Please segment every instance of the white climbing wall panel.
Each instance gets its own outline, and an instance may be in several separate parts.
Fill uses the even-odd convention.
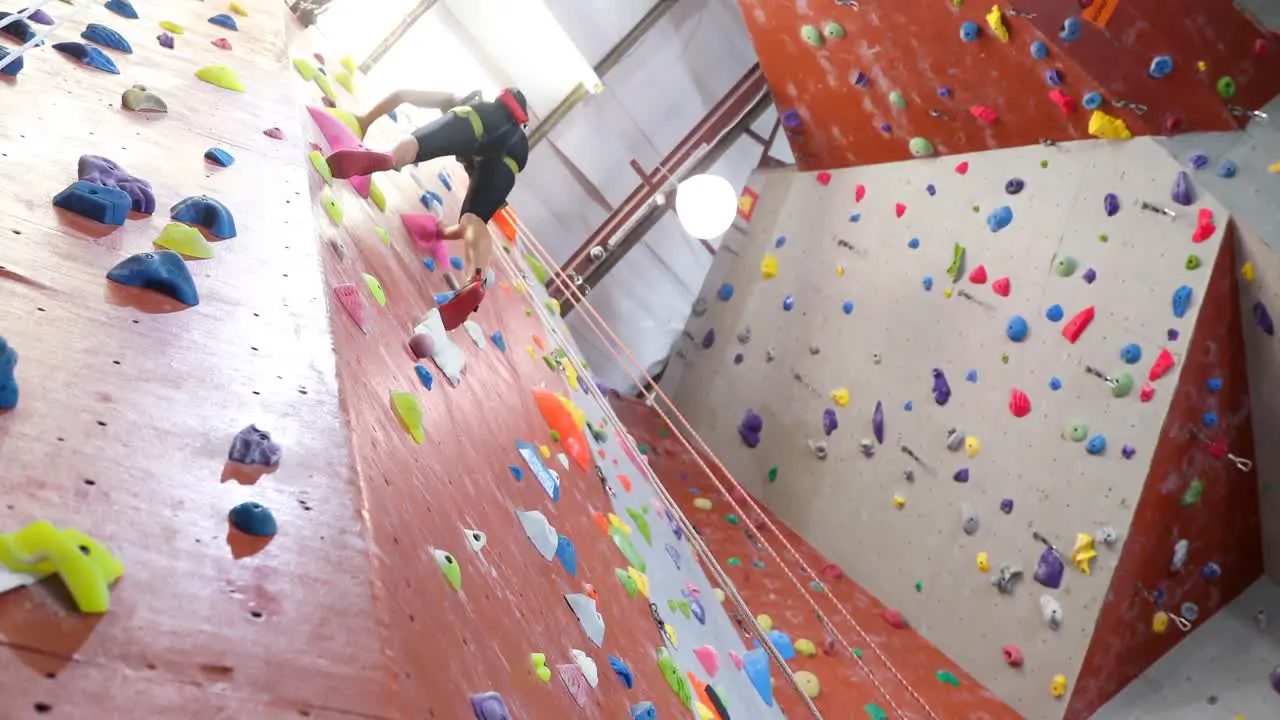
[[[1181,166],[1154,141],[1139,139],[1120,144],[1097,141],[1023,148],[836,171],[825,186],[814,174],[761,170],[749,184],[761,195],[747,233],[730,253],[719,253],[703,289],[710,310],[690,321],[674,397],[680,408],[737,477],[762,477],[772,464],[781,468],[777,483],[765,483],[762,498],[785,521],[1001,698],[1030,718],[1057,718],[1066,706],[1047,692],[1054,674],[1076,677],[1119,552],[1101,546],[1089,577],[1069,568],[1061,590],[1047,591],[1029,577],[1043,548],[1031,536],[1035,529],[1069,554],[1077,534],[1110,524],[1123,541],[1171,400],[1181,362],[1228,218],[1217,201],[1200,191],[1190,209],[1171,203],[1170,187]],[[1138,392],[1158,351],[1166,346],[1178,362],[1146,403]],[[738,439],[736,426],[749,407],[765,420],[761,444],[751,451]],[[1131,395],[1117,400],[1106,383],[1085,372],[1086,365],[1136,378]],[[1106,450],[1096,457],[1064,435],[1073,420],[1106,439]],[[1006,562],[1028,573],[1012,595],[1002,595],[988,582]],[[1092,305],[1097,316],[1074,345],[1061,335],[1067,320]],[[1046,592],[1061,603],[1066,621],[1056,633],[1042,619],[1038,598]],[[1213,210],[1218,230],[1203,244],[1191,244],[1198,207]],[[955,427],[981,443],[976,457],[946,449],[947,429]],[[957,242],[967,248],[959,288],[977,300],[952,293],[947,271]],[[1173,289],[1184,283],[1194,290],[1190,310],[1180,321],[1171,312]],[[1027,667],[1015,672],[1004,664],[1000,648],[1010,642],[1025,652]],[[942,407],[931,396],[933,368],[942,369],[952,391]],[[987,213],[1007,204],[1014,221],[998,233],[988,230]],[[1006,338],[1006,323],[1019,314],[1031,328],[1022,343]],[[1009,412],[1013,388],[1026,392],[1032,409],[1021,419]],[[884,404],[884,444],[875,443],[871,417],[877,402]],[[778,276],[762,280],[760,260],[768,252],[778,258]],[[1137,207],[1138,198],[1179,211],[1176,220]],[[1054,259],[1065,255],[1077,261],[1071,277],[1054,274]],[[824,439],[822,412],[834,407],[840,427]],[[1123,364],[1120,349],[1131,342],[1142,348],[1141,361]],[[1117,193],[1123,206],[1113,218],[1103,212],[1105,193]],[[980,516],[980,528],[970,536],[961,527],[966,508]],[[845,386],[850,394],[848,407],[836,407],[828,393]],[[830,449],[826,461],[817,459],[807,443],[825,439]],[[715,298],[724,281],[736,286],[728,303]],[[1012,196],[1004,189],[1011,178],[1022,178],[1026,188]],[[994,280],[1008,277],[1008,297],[993,292]],[[975,558],[987,552],[993,572],[980,572]],[[985,285],[967,279],[980,264],[987,272]],[[710,350],[699,345],[709,327],[717,333]],[[1045,318],[1055,304],[1066,314],[1058,323]],[[1187,270],[1188,251],[1200,256],[1201,268]],[[871,439],[875,456],[864,457],[858,444]],[[734,337],[748,325],[752,338],[743,346]],[[928,466],[919,465],[899,449],[907,445]],[[963,467],[970,475],[966,484],[952,478]],[[1000,511],[1005,498],[1015,503],[1010,515]]]

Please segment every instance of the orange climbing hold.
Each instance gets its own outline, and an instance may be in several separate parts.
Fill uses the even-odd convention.
[[[603,534],[607,536],[610,534],[610,525],[608,520],[602,512],[598,511],[593,514],[593,521]]]
[[[618,474],[618,480],[626,493],[630,493],[632,490],[632,485],[631,481],[627,475],[623,474]]]
[[[544,341],[539,335],[535,334],[531,337],[534,343],[537,348],[542,351],[546,351],[546,345]]]
[[[543,388],[534,388],[532,392],[539,411],[550,428],[559,434],[561,443],[569,456],[584,471],[591,470],[590,450],[584,435],[585,417],[581,410],[564,397],[553,393]]]

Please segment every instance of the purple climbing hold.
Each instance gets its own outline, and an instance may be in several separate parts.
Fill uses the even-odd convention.
[[[1206,154],[1197,152],[1189,156],[1187,162],[1190,167],[1196,170],[1203,169],[1208,164],[1209,160],[1208,156]]]
[[[714,328],[709,328],[705,334],[701,342],[701,347],[704,349],[708,349],[712,347],[716,338]]]
[[[117,164],[105,157],[89,155],[82,155],[78,162],[77,173],[80,180],[106,187],[122,190],[131,198],[132,211],[144,214],[152,214],[155,209],[155,196],[149,182],[131,175]]]
[[[1275,692],[1280,693],[1280,665],[1278,665],[1270,672],[1269,680],[1272,687]]]
[[[793,109],[785,111],[781,117],[782,125],[789,130],[794,130],[800,127],[802,123],[802,118],[799,112]]]
[[[933,396],[937,405],[942,406],[946,405],[951,395],[951,390],[946,378],[942,370],[938,368],[932,369],[933,383]]]
[[[678,571],[682,566],[681,558],[678,549],[673,545],[669,543],[666,543],[664,548]]]
[[[953,480],[958,483],[969,483],[970,475],[968,468],[961,468],[953,474]]]
[[[938,97],[943,98],[950,98],[952,94],[952,90],[948,87],[944,86],[938,89],[937,93]]]
[[[870,80],[862,71],[855,71],[850,77],[851,83],[856,86],[864,89],[868,87]]]
[[[1127,460],[1132,459],[1136,453],[1136,449],[1131,445],[1126,444],[1123,447],[1121,452],[1124,459]]]
[[[826,408],[823,413],[823,426],[824,434],[829,437],[838,427],[838,419],[835,410],[831,408]]]
[[[1093,268],[1088,268],[1081,278],[1088,284],[1092,284],[1096,280],[1097,274]]]
[[[167,32],[162,32],[157,37],[158,43],[163,47],[170,49],[174,49],[175,45],[175,39],[173,35]]]
[[[1014,177],[1007,181],[1005,187],[1005,192],[1010,195],[1018,195],[1025,187],[1025,183],[1022,179]]]
[[[888,122],[880,124],[879,128],[881,131],[887,134],[892,132],[892,126]]]
[[[1104,209],[1107,216],[1114,216],[1120,211],[1121,205],[1118,196],[1113,193],[1107,193],[1104,198]]]
[[[228,454],[228,459],[233,462],[249,465],[255,465],[273,467],[279,464],[282,458],[282,448],[273,441],[269,433],[258,428],[251,424],[237,433]]]
[[[1044,586],[1053,589],[1057,589],[1061,586],[1064,570],[1064,565],[1062,559],[1054,549],[1046,547],[1039,557],[1033,576],[1035,580]]]
[[[1269,336],[1274,336],[1274,324],[1267,308],[1262,301],[1257,301],[1253,306],[1252,310],[1255,321],[1257,325],[1263,332]]]
[[[1171,199],[1176,203],[1183,206],[1190,206],[1194,201],[1194,193],[1189,174],[1185,171],[1179,171],[1171,189]]]
[[[1173,342],[1177,341],[1179,339],[1180,335],[1179,331],[1175,328],[1169,328],[1167,332],[1167,337],[1168,341]]]
[[[511,720],[511,715],[501,695],[495,691],[470,696],[476,720]]]
[[[760,434],[763,428],[763,418],[750,408],[745,414],[738,427],[738,432],[743,441],[748,447],[753,448],[757,447],[760,441]]]
[[[883,444],[884,438],[884,417],[883,408],[881,402],[877,401],[873,412],[872,421],[873,432],[876,439],[879,444]]]
[[[1000,504],[1001,511],[1005,514],[1011,514],[1014,508],[1014,501],[1010,498],[1003,498]]]
[[[741,364],[745,358],[743,353],[739,352],[734,355],[733,362],[736,366],[737,365]]]
[[[704,606],[696,597],[690,601],[690,608],[693,618],[702,625],[706,625],[706,612]]]
[[[36,9],[28,15],[27,19],[31,22],[47,26],[51,26],[55,24],[54,20],[47,12],[42,9]],[[27,11],[27,7],[19,11],[19,14]]]
[[[932,184],[928,184],[926,187],[926,191],[930,196],[934,196],[936,193],[936,187]]]

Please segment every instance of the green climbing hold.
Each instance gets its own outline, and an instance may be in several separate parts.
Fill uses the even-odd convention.
[[[1041,160],[1040,165],[1042,169],[1046,168],[1049,166],[1049,162],[1046,160]]]
[[[770,467],[767,478],[769,482],[776,482],[778,475],[778,467],[775,465]]]
[[[864,706],[864,710],[869,718],[872,720],[889,720],[889,715],[885,710],[875,703],[869,703]]]
[[[368,273],[362,273],[362,275],[367,287],[374,299],[380,307],[385,307],[387,300],[383,287],[378,279],[374,276]]]
[[[385,212],[386,208],[386,201],[385,196],[375,182],[371,181],[370,184],[370,193],[369,198],[379,210]]]
[[[936,674],[937,679],[941,682],[959,688],[960,684],[958,677],[951,672],[946,670],[939,670]]]
[[[626,511],[630,517],[643,538],[645,539],[647,544],[652,545],[651,532],[649,524],[643,513],[633,508],[627,508]]]
[[[335,197],[326,190],[322,192],[321,200],[327,214],[331,220],[336,225],[342,225],[344,214],[341,206]]]
[[[863,656],[863,652],[859,649],[858,648],[854,648],[853,650],[853,654],[858,658],[862,658]]]
[[[1196,254],[1190,254],[1185,263],[1186,270],[1195,270],[1201,266],[1201,260]]]
[[[727,560],[727,564],[731,566],[741,566],[741,560],[736,557],[731,557]]]
[[[1088,436],[1089,429],[1087,424],[1081,421],[1074,421],[1067,427],[1067,435],[1069,439],[1075,442],[1083,442]]]
[[[682,599],[675,602],[675,610],[681,613],[685,618],[687,620],[692,618],[691,611],[691,604],[689,600],[685,599]]]
[[[1218,93],[1222,98],[1227,99],[1234,97],[1237,91],[1237,85],[1235,80],[1230,76],[1223,76],[1218,80],[1216,85]]]
[[[953,260],[951,264],[947,269],[947,273],[952,282],[958,282],[963,269],[963,263],[965,252],[965,247],[957,242],[953,246]]]
[[[816,581],[811,581],[810,586],[813,591],[818,592],[824,592],[824,587],[820,582]]]
[[[932,156],[935,151],[934,147],[928,139],[918,136],[912,138],[909,142],[909,150],[914,157],[923,157]]]
[[[1109,236],[1106,234],[1101,234],[1097,237],[1099,241],[1105,243],[1109,241]]]
[[[558,368],[554,360],[548,355],[543,355],[542,358],[544,362],[550,370],[554,372],[558,370]]]
[[[657,649],[657,660],[659,668],[673,692],[677,695],[684,707],[691,707],[693,698],[691,689],[675,660],[664,646]]]
[[[1204,483],[1198,476],[1191,481],[1181,500],[1181,506],[1186,507],[1193,506],[1201,500],[1204,490]]]
[[[309,158],[314,168],[321,176],[325,180],[326,184],[332,184],[333,178],[331,171],[323,154],[319,150],[314,150],[309,153]]]
[[[390,247],[391,245],[391,239],[387,231],[380,227],[375,225],[374,228],[375,231],[383,242],[385,246]]]
[[[220,65],[211,65],[200,68],[195,74],[198,78],[208,83],[224,89],[243,93],[246,89],[233,69],[226,66]]]
[[[822,47],[825,42],[823,34],[814,25],[803,25],[800,30],[800,35],[805,42],[814,47]]]
[[[1115,398],[1124,398],[1131,392],[1134,384],[1134,378],[1129,372],[1121,372],[1114,380],[1112,387],[1112,393]]]
[[[980,213],[981,209],[979,205],[973,205],[971,209],[973,213],[978,214],[976,213]]]
[[[907,104],[903,95],[899,91],[895,90],[890,93],[889,98],[890,101],[893,106],[901,109],[906,108]]]
[[[442,572],[450,586],[456,591],[461,591],[462,581],[460,567],[457,561],[450,553],[440,550],[432,550],[437,562]]]
[[[638,595],[639,589],[635,580],[630,573],[623,569],[619,568],[615,568],[615,575],[624,588],[629,597],[634,599]]]
[[[1070,277],[1077,270],[1077,263],[1075,259],[1071,257],[1062,255],[1057,255],[1054,260],[1052,267],[1054,273],[1060,277]]]
[[[641,442],[638,446],[638,450],[641,455],[648,455],[649,451],[649,446]]]
[[[669,436],[669,432],[667,429],[663,428],[659,430],[659,436],[664,438]]]
[[[923,588],[923,582],[918,580],[914,586],[916,592],[918,593],[922,592]]]
[[[1009,355],[1006,353],[1002,353],[1001,358],[1001,360],[1002,364],[1006,364],[1007,365],[1009,361]]]
[[[824,33],[828,39],[839,39],[845,37],[846,32],[842,25],[833,21],[827,23],[824,28]]]
[[[629,563],[642,573],[646,572],[647,566],[644,558],[638,551],[628,536],[616,527],[611,529],[610,534],[615,544]]]
[[[559,433],[555,430],[550,430],[550,438],[552,442],[559,442],[561,438]]]
[[[740,521],[736,515],[732,514],[726,514],[724,517],[725,521],[731,525],[738,525]]]

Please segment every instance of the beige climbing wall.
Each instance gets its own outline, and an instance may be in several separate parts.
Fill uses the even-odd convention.
[[[1170,187],[1180,166],[1151,140],[1122,143],[1085,142],[1046,148],[1041,146],[836,171],[826,186],[813,174],[759,170],[748,185],[761,195],[744,237],[719,254],[703,289],[710,310],[689,320],[689,337],[680,344],[675,402],[736,476],[745,480],[779,516],[887,605],[900,609],[920,632],[986,686],[1029,718],[1060,718],[1068,705],[1048,693],[1057,672],[1075,680],[1120,552],[1100,547],[1090,577],[1070,569],[1060,591],[1047,591],[1029,577],[1043,547],[1031,538],[1033,528],[1069,552],[1077,533],[1112,525],[1124,540],[1168,409],[1227,220],[1218,202],[1201,191],[1190,209],[1171,204]],[[1138,390],[1159,350],[1166,346],[1179,362],[1144,404]],[[1100,457],[1063,437],[1067,424],[1079,419],[1108,442]],[[749,407],[765,420],[762,443],[752,451],[738,439],[736,425]],[[1024,568],[1028,575],[1011,596],[1001,595],[987,582],[1005,562]],[[1137,380],[1131,395],[1119,400],[1084,365],[1115,375],[1128,370]],[[823,439],[823,409],[835,407],[839,420],[825,462],[811,454],[807,441]],[[1063,339],[1061,328],[1077,311],[1095,305],[1097,317],[1074,346]],[[967,247],[960,288],[977,300],[947,295],[954,241]],[[870,459],[859,452],[859,440],[873,438],[871,419],[876,402],[884,404],[885,436]],[[1066,623],[1055,633],[1042,620],[1038,598],[1047,592],[1062,604]],[[982,444],[976,457],[946,450],[949,427],[958,427]],[[1218,230],[1203,244],[1191,243],[1197,208],[1213,210]],[[1170,298],[1182,283],[1194,289],[1190,313],[1175,321]],[[944,407],[931,397],[933,367],[943,370],[953,393]],[[994,234],[984,220],[1001,204],[1013,207],[1013,224]],[[1022,671],[1008,669],[1000,652],[1006,642],[1019,645],[1028,659]],[[1006,338],[1006,322],[1016,314],[1026,319],[1031,331],[1020,344]],[[1031,413],[1020,420],[1008,410],[1012,387],[1030,396]],[[1176,220],[1138,209],[1139,198],[1179,210]],[[1061,278],[1050,269],[1059,254],[1078,261],[1074,275]],[[767,251],[780,261],[777,278],[763,280],[759,264]],[[1130,342],[1142,347],[1142,359],[1130,367],[1121,362],[1120,349]],[[970,537],[961,528],[965,505],[980,515],[980,528]],[[1108,191],[1121,197],[1122,210],[1107,218],[1102,199]],[[828,393],[848,387],[849,406],[836,408]],[[1066,312],[1063,322],[1047,321],[1045,310],[1056,303]],[[993,293],[992,280],[1010,278],[1008,298]],[[722,281],[736,286],[728,303],[715,298]],[[978,571],[977,553],[988,552],[993,574]],[[988,271],[985,285],[966,279],[979,264]],[[1025,180],[1021,194],[1005,194],[1007,180]],[[760,483],[771,464],[781,468],[778,481]],[[699,345],[709,327],[718,336],[710,350]],[[744,346],[734,336],[749,324],[752,339]],[[1198,270],[1185,269],[1192,251],[1204,262]],[[923,466],[899,451],[903,443],[921,458]],[[968,484],[952,480],[961,467],[969,470]],[[1011,515],[999,510],[1003,498],[1015,501]],[[1082,278],[1090,267],[1098,273],[1092,285]],[[856,303],[851,315],[841,309],[846,299]]]

